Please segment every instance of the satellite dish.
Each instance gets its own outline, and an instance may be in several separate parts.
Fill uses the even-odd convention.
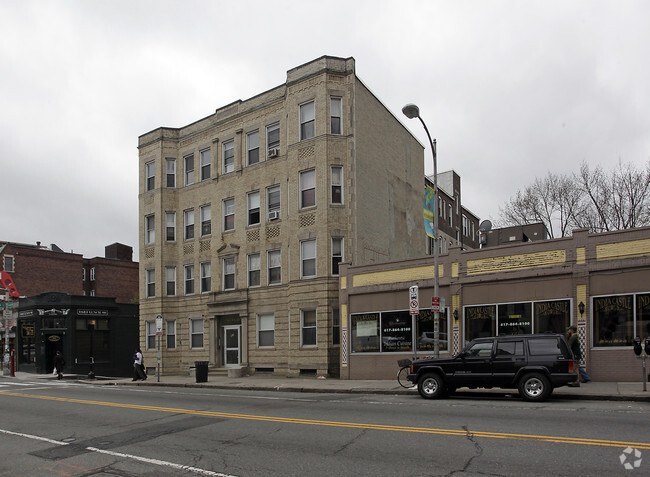
[[[479,231],[482,232],[486,232],[492,229],[492,225],[491,221],[487,220],[485,220],[481,222],[479,226]]]

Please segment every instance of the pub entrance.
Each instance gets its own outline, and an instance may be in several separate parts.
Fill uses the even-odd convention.
[[[61,333],[51,334],[44,333],[45,343],[45,361],[46,365],[45,370],[46,373],[52,373],[54,368],[54,358],[57,351],[59,351],[65,355],[64,350],[64,334]]]

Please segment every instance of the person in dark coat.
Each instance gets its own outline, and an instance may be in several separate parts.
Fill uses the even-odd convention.
[[[65,363],[65,361],[62,355],[61,351],[56,351],[55,357],[54,360],[54,366],[57,373],[57,379],[59,380],[63,379],[63,373],[62,373]]]

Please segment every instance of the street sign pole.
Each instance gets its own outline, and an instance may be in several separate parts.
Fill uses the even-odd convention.
[[[156,320],[156,334],[158,339],[157,354],[157,382],[160,382],[160,378],[161,356],[161,339],[163,328],[163,319],[162,315],[157,315]]]
[[[410,312],[412,319],[412,344],[414,359],[415,361],[417,358],[417,317],[419,313],[419,307],[418,286],[417,285],[409,287],[409,300]]]

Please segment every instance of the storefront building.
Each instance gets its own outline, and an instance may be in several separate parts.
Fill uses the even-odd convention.
[[[575,230],[572,237],[465,251],[456,246],[440,257],[439,265],[441,306],[439,325],[439,347],[441,356],[458,353],[471,338],[496,335],[551,332],[564,333],[569,325],[577,325],[583,353],[583,359],[589,373],[596,381],[636,381],[642,379],[642,366],[632,349],[633,337],[650,338],[650,227],[590,235],[586,230]],[[341,379],[391,379],[396,375],[398,359],[433,355],[434,331],[433,314],[430,309],[433,292],[433,258],[427,258],[365,266],[341,265],[340,295],[341,323]],[[419,313],[411,316],[409,288],[418,285]],[[413,349],[412,316],[416,317],[417,350]]]
[[[16,353],[18,370],[26,372],[42,373],[52,373],[55,352],[62,351],[66,364],[63,374],[76,374],[87,375],[92,370],[96,376],[130,376],[133,372],[132,356],[138,344],[138,304],[119,304],[112,298],[87,297],[51,292],[19,300]]]

